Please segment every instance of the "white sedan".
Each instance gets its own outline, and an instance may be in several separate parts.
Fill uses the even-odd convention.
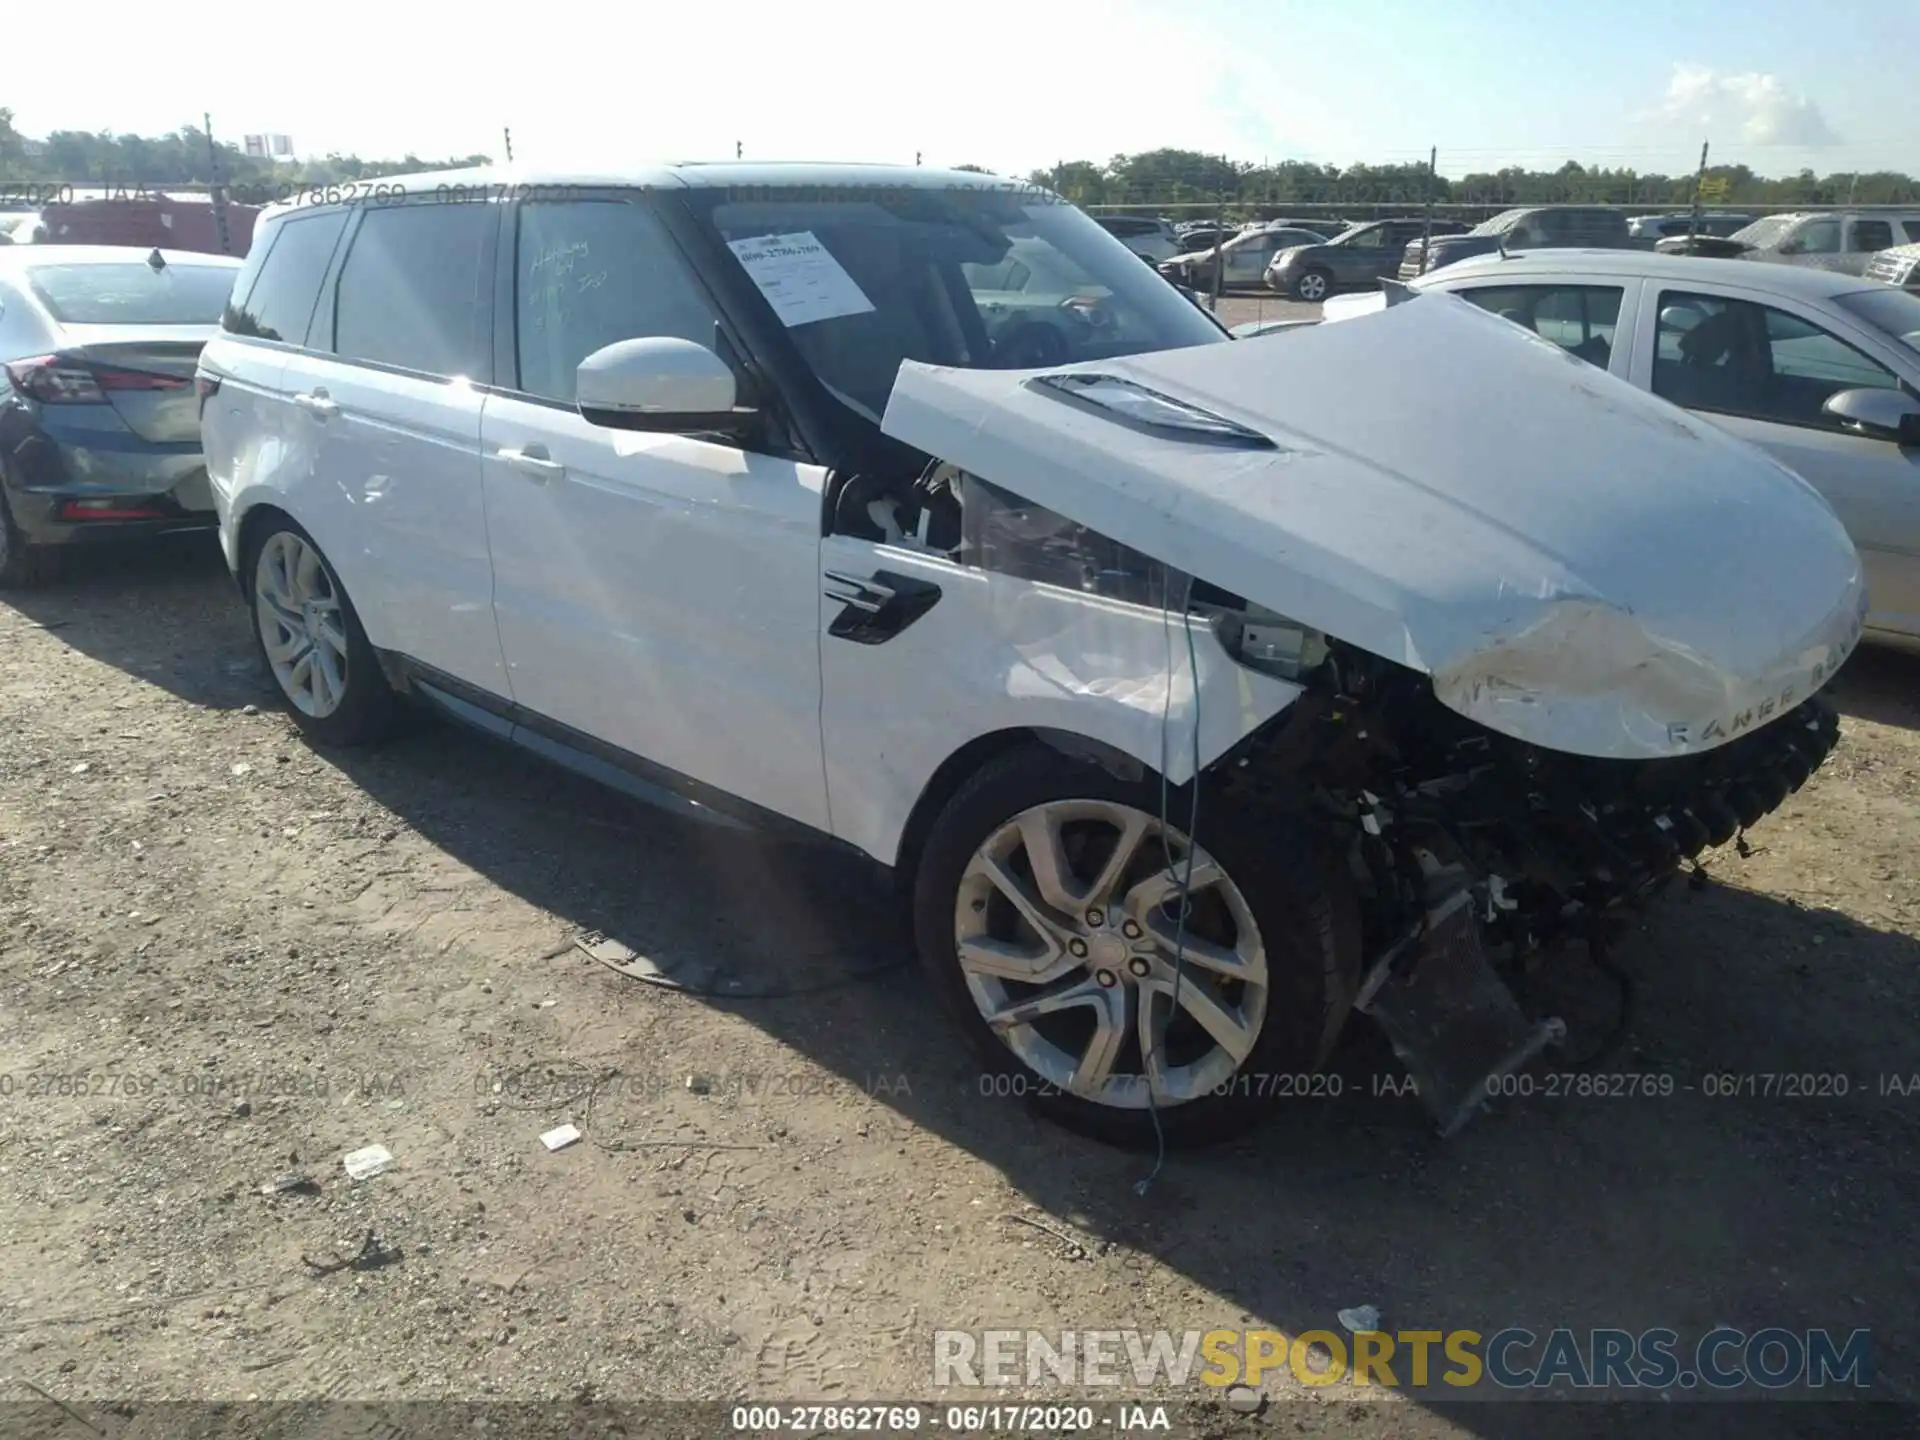
[[[1411,283],[1414,293],[1451,293],[1502,316],[1632,384],[1704,416],[1763,449],[1815,486],[1835,509],[1860,551],[1869,588],[1868,636],[1920,650],[1920,297],[1874,281],[1818,270],[1626,251],[1561,250],[1476,258]],[[1331,299],[1322,313],[1328,323],[1367,313],[1394,302],[1388,294],[1363,294]]]

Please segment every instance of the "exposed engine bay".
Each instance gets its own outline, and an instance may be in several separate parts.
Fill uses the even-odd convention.
[[[1361,910],[1365,964],[1406,967],[1408,942],[1434,937],[1437,916],[1469,929],[1470,949],[1504,979],[1516,979],[1562,942],[1582,941],[1604,969],[1603,946],[1622,908],[1684,871],[1707,848],[1733,842],[1807,780],[1839,738],[1836,714],[1819,694],[1763,719],[1732,742],[1698,753],[1648,760],[1601,759],[1555,751],[1496,733],[1438,701],[1430,676],[1365,652],[1231,595],[948,464],[935,463],[905,492],[851,482],[837,499],[835,528],[899,546],[932,550],[963,564],[1120,601],[1202,616],[1238,663],[1304,686],[1299,699],[1206,768],[1209,786],[1254,812],[1295,814],[1322,829],[1348,859]],[[1538,1042],[1512,1030],[1513,1053],[1466,1061],[1471,1077],[1453,1088],[1467,1096],[1485,1077],[1537,1054]]]

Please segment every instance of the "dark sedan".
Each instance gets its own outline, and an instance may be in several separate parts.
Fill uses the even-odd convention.
[[[1430,224],[1423,218],[1397,218],[1355,225],[1333,239],[1320,244],[1284,249],[1275,254],[1264,275],[1267,285],[1300,301],[1320,302],[1339,287],[1375,285],[1382,277],[1393,275],[1408,244],[1426,234]],[[1430,223],[1433,234],[1455,233],[1465,228],[1457,222],[1437,220]]]
[[[28,585],[51,575],[62,545],[180,530],[213,529],[217,520],[202,458],[194,370],[202,346],[215,331],[241,262],[226,257],[106,246],[31,245],[0,248],[0,536],[0,587]]]

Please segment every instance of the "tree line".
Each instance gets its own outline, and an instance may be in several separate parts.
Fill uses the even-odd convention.
[[[1103,165],[1089,160],[1066,161],[1030,174],[1029,179],[1080,205],[1158,205],[1217,202],[1241,208],[1315,204],[1460,204],[1499,207],[1551,203],[1585,203],[1657,208],[1683,207],[1693,202],[1697,176],[1637,172],[1631,169],[1584,166],[1572,160],[1549,172],[1511,166],[1456,178],[1430,174],[1425,163],[1335,166],[1294,160],[1258,165],[1176,148],[1117,155]],[[1897,171],[1819,175],[1808,169],[1788,177],[1764,177],[1744,164],[1709,165],[1704,190],[1713,206],[1885,204],[1920,202],[1920,181]]]
[[[1255,164],[1178,148],[1114,156],[1104,164],[1077,159],[1032,172],[1027,178],[1079,205],[1159,205],[1221,203],[1244,209],[1306,204],[1456,204],[1498,206],[1546,203],[1589,203],[1662,208],[1691,204],[1696,178],[1583,165],[1571,160],[1551,172],[1511,166],[1456,178],[1429,174],[1423,163],[1336,166],[1300,161]],[[64,182],[86,187],[123,188],[210,184],[213,168],[205,131],[191,125],[158,137],[65,130],[34,143],[16,131],[11,111],[0,106],[0,180]],[[1762,177],[1743,164],[1710,166],[1706,173],[1715,206],[1920,203],[1920,181],[1898,171],[1817,175],[1809,169],[1787,177]],[[283,185],[323,185],[413,172],[487,165],[491,157],[481,154],[427,160],[410,152],[396,159],[374,160],[336,153],[289,162],[250,156],[233,143],[216,142],[222,180],[238,188]]]
[[[205,130],[190,125],[159,137],[66,130],[56,131],[36,142],[16,131],[11,110],[0,106],[0,181],[69,183],[78,188],[133,189],[212,184],[213,158]],[[422,158],[410,152],[396,159],[374,160],[336,153],[290,162],[248,156],[238,144],[215,141],[222,183],[244,190],[334,184],[389,175],[487,165],[491,157],[479,154],[442,159]]]

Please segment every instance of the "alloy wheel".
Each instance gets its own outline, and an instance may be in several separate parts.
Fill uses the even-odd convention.
[[[962,874],[955,907],[956,953],[967,989],[990,1030],[1043,1082],[1098,1104],[1124,1109],[1177,1106],[1220,1090],[1252,1053],[1266,1019],[1269,991],[1266,953],[1246,899],[1219,863],[1175,829],[1131,805],[1099,800],[1066,800],[1031,807],[999,827],[981,845]]]
[[[332,714],[344,700],[348,679],[348,640],[340,596],[318,551],[300,536],[284,529],[273,534],[263,546],[255,566],[254,591],[256,621],[271,671],[287,699],[302,713],[317,720]]]
[[[1300,277],[1297,283],[1297,289],[1300,300],[1308,302],[1316,302],[1324,300],[1328,287],[1325,277],[1317,273],[1309,273]]]

